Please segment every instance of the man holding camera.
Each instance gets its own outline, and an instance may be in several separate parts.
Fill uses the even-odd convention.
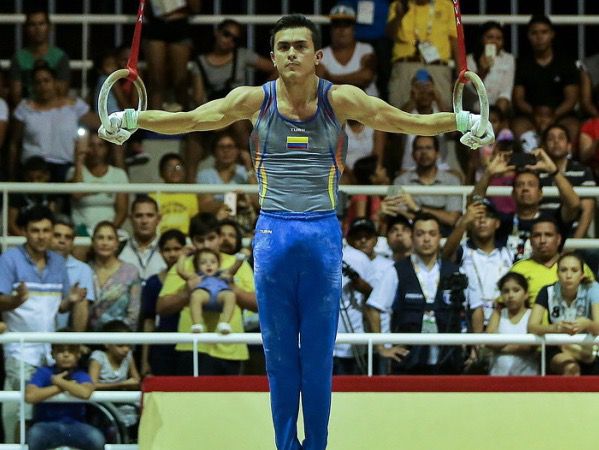
[[[379,284],[375,286],[366,304],[370,309],[368,316],[373,332],[380,331],[380,313],[386,311],[392,313],[392,331],[400,333],[461,333],[461,324],[462,304],[465,286],[456,284],[465,281],[460,277],[458,265],[440,256],[441,224],[434,215],[422,212],[413,217],[413,254],[395,263],[395,271],[388,271]],[[381,356],[391,359],[393,363],[392,372],[404,374],[460,374],[463,364],[462,348],[447,346],[394,346],[390,348],[380,345],[376,348]]]
[[[483,175],[473,189],[473,196],[485,197],[491,179],[510,170],[519,170],[514,179],[512,197],[517,205],[515,213],[500,216],[501,220],[501,225],[497,233],[498,240],[505,243],[512,253],[516,262],[531,255],[531,248],[529,238],[533,222],[540,217],[552,217],[559,225],[561,235],[568,236],[573,222],[579,217],[581,201],[568,180],[543,149],[539,148],[532,152],[536,159],[535,164],[511,165],[509,152],[500,152],[490,161]],[[554,212],[544,212],[540,207],[543,198],[542,185],[538,172],[545,173],[553,180],[558,189],[561,206]]]

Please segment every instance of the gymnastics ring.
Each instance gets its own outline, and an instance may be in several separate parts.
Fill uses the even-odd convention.
[[[455,114],[462,112],[462,99],[464,86],[469,79],[472,82],[479,98],[481,119],[477,129],[472,131],[475,136],[482,136],[486,130],[488,125],[489,111],[489,104],[485,86],[480,77],[475,73],[471,71],[463,71],[458,78],[453,91],[453,105]]]
[[[118,80],[125,78],[130,78],[133,74],[135,77],[132,81],[137,91],[139,99],[138,102],[138,111],[145,111],[147,108],[147,94],[145,86],[140,77],[136,74],[128,69],[119,69],[112,73],[108,77],[104,82],[101,88],[98,99],[98,111],[102,125],[106,130],[110,130],[110,122],[108,117],[107,104],[109,94],[112,87]]]

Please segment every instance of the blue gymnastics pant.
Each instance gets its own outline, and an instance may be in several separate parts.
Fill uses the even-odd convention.
[[[257,222],[254,247],[256,289],[271,397],[271,405],[277,450],[322,450],[326,449],[331,400],[333,351],[337,330],[341,292],[342,239],[340,226],[334,212],[292,213],[262,211]],[[297,436],[297,422],[301,392],[305,439],[301,445]]]

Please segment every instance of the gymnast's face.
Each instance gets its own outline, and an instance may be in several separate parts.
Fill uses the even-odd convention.
[[[311,31],[306,27],[283,29],[277,32],[274,39],[274,49],[271,53],[271,58],[280,75],[284,78],[292,79],[301,78],[315,73],[315,66],[318,65],[322,57],[322,50],[315,50]]]

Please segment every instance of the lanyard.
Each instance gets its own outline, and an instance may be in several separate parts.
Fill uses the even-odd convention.
[[[148,257],[145,260],[145,264],[141,256],[139,251],[132,245],[131,240],[129,240],[128,243],[132,251],[133,251],[137,258],[141,268],[142,268],[142,272],[145,272],[145,270],[152,258],[156,251],[157,247],[157,245],[153,245]]]
[[[482,281],[482,278],[479,272],[478,267],[474,259],[474,255],[477,253],[472,249],[470,247],[469,251],[470,255],[470,259],[476,276],[479,287],[479,291],[481,296],[481,299],[486,300],[494,300],[498,295],[497,289],[494,283],[493,285],[493,295],[489,296],[484,295],[484,285]],[[502,273],[502,268],[507,268],[508,270],[510,266],[506,266],[504,258],[501,258],[501,251],[499,254],[503,264],[498,264],[497,267],[498,268],[497,279]]]
[[[428,22],[426,28],[426,35],[424,40],[422,40],[420,34],[417,29],[416,24],[416,15],[415,10],[413,16],[413,25],[414,33],[417,42],[428,42],[432,33],[433,24],[435,12],[435,0],[431,0],[429,4],[429,9]]]
[[[411,258],[413,267],[420,285],[421,290],[425,298],[426,303],[429,304],[434,303],[437,289],[439,284],[440,278],[440,266],[438,269],[434,282],[434,288],[432,292],[428,290],[428,285],[426,277],[421,271],[417,260],[415,255],[412,255]],[[435,265],[439,266],[438,260]]]

